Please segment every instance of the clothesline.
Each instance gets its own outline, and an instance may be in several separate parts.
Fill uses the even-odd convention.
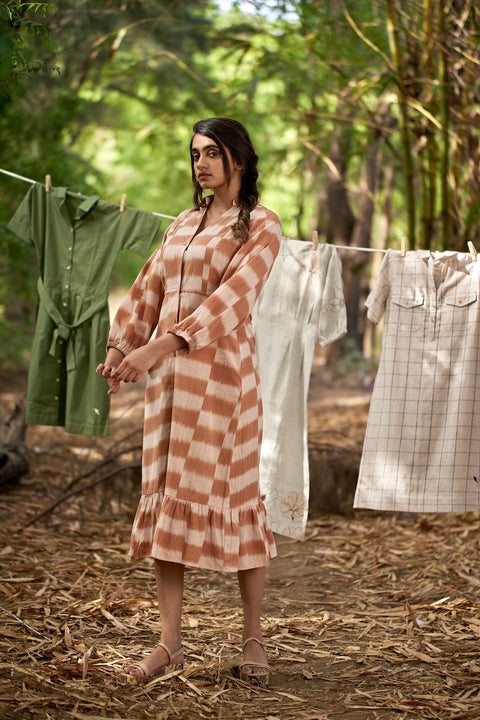
[[[349,250],[367,252],[376,252],[385,253],[388,251],[386,249],[382,249],[362,247],[357,246],[337,245],[331,245],[335,247],[340,250]],[[36,181],[13,172],[0,168],[0,173],[5,174],[17,179],[34,184],[36,183]],[[152,212],[153,215],[165,218],[171,219],[175,219],[175,216],[168,215],[156,212]]]
[[[324,242],[326,243],[319,243],[319,245],[328,245],[337,249],[338,250],[348,250],[366,252],[373,252],[386,253],[387,251],[386,249],[374,248],[356,246],[340,245]],[[289,237],[284,239],[290,239]]]
[[[371,248],[355,246],[338,245],[330,244],[338,250],[351,250],[355,251],[370,252],[385,253],[388,251],[385,249],[375,248]],[[329,244],[328,242],[324,244]]]
[[[7,170],[0,168],[0,173],[4,174],[23,181],[28,182],[31,184],[35,184],[37,181]],[[152,214],[156,216],[173,220],[177,216],[168,215],[152,211]]]

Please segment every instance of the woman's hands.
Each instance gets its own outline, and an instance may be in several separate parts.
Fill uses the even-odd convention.
[[[120,387],[120,382],[138,382],[144,374],[153,368],[163,356],[187,347],[186,341],[170,332],[151,341],[145,345],[132,351],[125,356],[115,348],[109,348],[105,362],[98,365],[96,372],[106,379],[109,385],[109,394],[116,394]]]
[[[114,373],[114,378],[118,381],[122,381],[126,383],[132,382],[136,382],[149,370],[156,364],[160,358],[154,347],[154,340],[146,345],[132,351],[125,356],[117,367]]]

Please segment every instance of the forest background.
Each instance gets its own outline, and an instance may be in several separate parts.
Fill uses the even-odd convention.
[[[480,250],[480,11],[474,0],[330,0],[223,2],[204,0],[61,0],[51,3],[4,0],[0,5],[0,168],[43,182],[49,173],[53,184],[118,203],[125,192],[130,206],[173,216],[192,204],[188,144],[195,120],[217,114],[236,118],[248,126],[260,157],[261,201],[279,214],[285,236],[310,241],[317,230],[320,241],[360,247],[399,248],[403,237],[409,249],[466,251],[470,241]],[[0,366],[26,367],[34,325],[37,273],[34,250],[8,231],[6,226],[30,186],[0,172]],[[363,300],[382,255],[343,250],[342,257],[349,332],[343,351],[369,356],[375,341],[364,326]],[[145,259],[125,252],[119,256],[111,282],[112,287],[129,285]]]

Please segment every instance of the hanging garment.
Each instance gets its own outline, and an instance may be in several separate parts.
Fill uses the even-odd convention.
[[[373,391],[354,506],[374,509],[419,512],[460,512],[479,509],[480,453],[480,426],[477,413],[480,401],[480,338],[479,266],[467,253],[416,251],[408,252],[404,258],[396,251],[389,251],[383,260],[377,280],[367,300],[368,317],[377,324],[385,313],[382,353]]]
[[[24,240],[33,244],[37,254],[40,276],[38,280],[39,306],[29,368],[26,411],[26,421],[30,424],[64,426],[67,432],[91,435],[107,435],[109,425],[109,396],[106,381],[95,373],[95,368],[105,357],[105,347],[109,329],[108,300],[108,281],[119,250],[130,249],[146,255],[159,230],[160,221],[150,213],[127,208],[120,213],[118,205],[101,200],[98,195],[86,197],[60,187],[47,192],[42,184],[35,184],[29,190],[7,227]]]
[[[185,339],[189,348],[164,357],[148,374],[145,409],[142,493],[133,526],[130,553],[201,568],[233,571],[265,566],[276,553],[273,537],[260,496],[258,472],[262,414],[250,312],[267,277],[278,250],[282,230],[277,216],[259,204],[251,213],[250,235],[243,245],[233,237],[232,226],[240,213],[236,203],[226,210],[215,224],[198,231],[210,199],[202,208],[184,211],[166,231],[162,244],[146,264],[116,314],[108,344],[126,353],[147,343],[157,326],[157,336],[169,331]]]
[[[330,245],[319,245],[315,252],[310,243],[297,240],[282,239],[280,250],[272,271],[255,307],[253,315],[257,353],[264,409],[264,424],[260,466],[260,483],[272,529],[277,533],[299,539],[303,539],[308,513],[309,484],[307,397],[315,345],[318,341],[324,347],[346,334],[346,315],[340,265],[336,249]]]

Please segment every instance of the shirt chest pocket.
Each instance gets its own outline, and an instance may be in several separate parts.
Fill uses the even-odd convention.
[[[444,301],[447,306],[460,309],[467,308],[471,305],[477,302],[477,291],[469,291],[471,292],[457,293],[454,292],[446,295]]]
[[[403,332],[412,332],[412,330],[419,330],[424,327],[425,319],[425,300],[424,296],[420,291],[410,290],[406,290],[402,293],[392,295],[391,303],[392,320],[397,322],[399,330]]]
[[[477,293],[474,289],[473,291],[457,292],[446,293],[444,300],[444,310],[445,320],[448,325],[459,327],[474,321],[477,315],[478,311]]]

